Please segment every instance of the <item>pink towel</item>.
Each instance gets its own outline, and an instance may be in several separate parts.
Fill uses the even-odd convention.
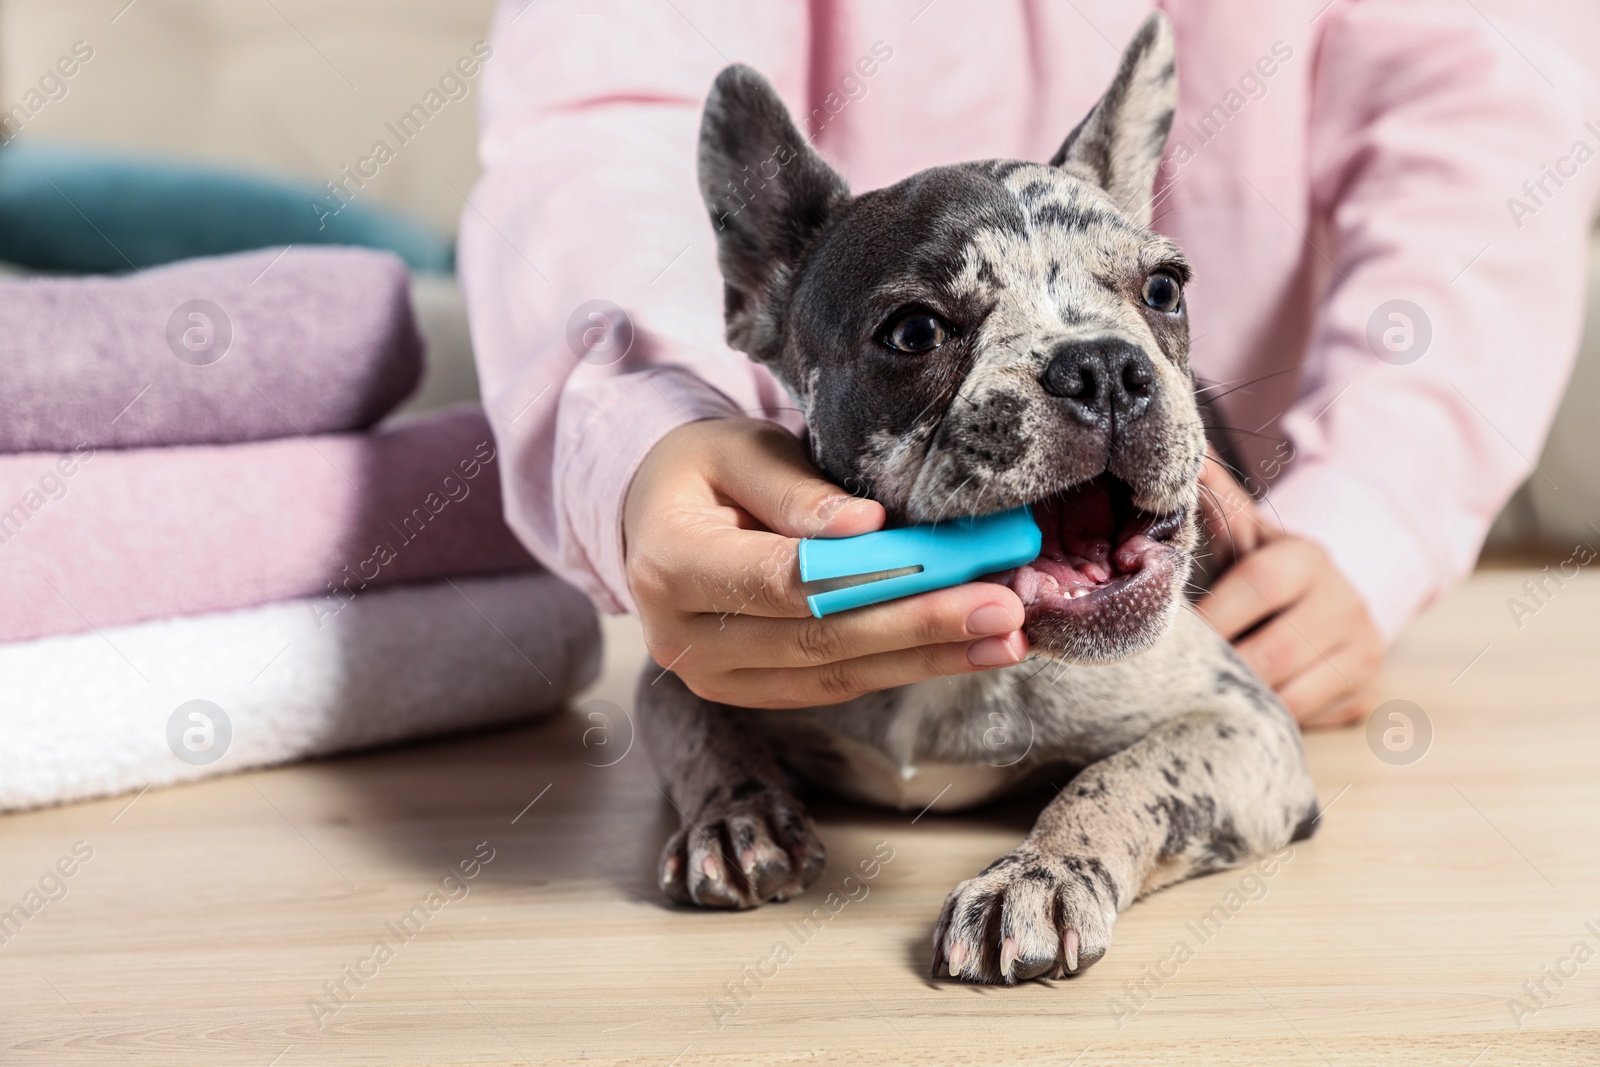
[[[192,260],[118,277],[37,278],[0,281],[0,452],[232,442],[364,429],[390,412],[419,383],[422,367],[421,343],[410,306],[405,265],[391,254],[347,247],[293,247]]]
[[[370,588],[390,584],[531,568],[534,564],[503,523],[496,448],[481,408],[462,406],[417,417],[376,433],[293,438],[236,445],[117,450],[85,447],[69,452],[0,456],[0,642],[123,625],[156,618],[242,608],[294,597],[313,597],[311,611],[328,620]]]

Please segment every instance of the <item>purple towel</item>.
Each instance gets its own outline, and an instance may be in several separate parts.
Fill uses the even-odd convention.
[[[292,247],[186,261],[117,277],[33,278],[0,282],[0,452],[67,451],[83,446],[94,448],[226,443],[363,429],[385,416],[416,387],[422,372],[421,342],[409,303],[406,266],[395,256],[361,248]]]
[[[501,518],[500,461],[482,409],[465,405],[404,419],[373,433],[317,436],[232,445],[116,450],[86,447],[64,454],[0,455],[0,643],[309,597],[318,617],[331,617],[375,586],[523,570],[536,566]]]

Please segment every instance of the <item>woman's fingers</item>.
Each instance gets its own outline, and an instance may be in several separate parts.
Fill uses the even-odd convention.
[[[800,619],[812,615],[798,574],[797,539],[763,531],[740,529],[712,519],[703,523],[683,523],[679,535],[658,545],[656,556],[663,588],[655,591],[657,600],[670,602],[679,613],[708,613],[714,616],[756,616],[780,619]]]
[[[1267,683],[1276,689],[1302,673],[1332,650],[1349,642],[1364,620],[1363,609],[1357,593],[1330,573],[1315,574],[1311,585],[1300,599],[1235,644],[1237,651]]]
[[[766,618],[753,615],[702,615],[690,621],[688,636],[705,647],[717,642],[728,669],[806,667],[924,646],[949,644],[1008,634],[1021,628],[1025,615],[1021,602],[1009,588],[993,583],[977,582],[815,619],[811,617],[790,619]]]
[[[719,424],[709,424],[708,446],[713,449],[711,483],[767,529],[787,537],[849,536],[878,530],[885,522],[885,511],[878,502],[854,496],[818,475],[792,434],[772,424],[753,420],[719,420]],[[736,449],[718,447],[717,436],[727,434],[742,447]]]
[[[976,642],[926,646],[843,660],[812,667],[739,670],[721,678],[713,688],[717,695],[700,694],[714,700],[754,708],[790,708],[838,704],[865,693],[911,684],[935,677],[954,677],[997,666],[1019,663],[1028,656],[1026,639],[1019,631],[1002,637],[986,638]],[[1002,661],[974,664],[971,657],[976,649],[982,658]]]
[[[1342,724],[1367,713],[1372,707],[1376,670],[1373,652],[1357,641],[1332,651],[1278,689],[1278,696],[1302,726],[1329,726]],[[1381,646],[1376,653],[1376,659],[1381,660]]]
[[[1235,646],[1240,655],[1270,687],[1276,690],[1289,680],[1301,674],[1325,654],[1303,627],[1305,611],[1301,605],[1267,622]]]
[[[1302,724],[1332,725],[1368,711],[1383,657],[1383,642],[1359,595],[1317,544],[1298,537],[1282,537],[1268,542],[1227,570],[1196,608],[1226,638],[1237,641],[1238,652],[1274,690]]]
[[[1313,543],[1299,538],[1287,537],[1269,542],[1238,561],[1217,580],[1208,594],[1196,605],[1196,609],[1218,632],[1231,641],[1272,614],[1285,610],[1305,595],[1324,566],[1330,565],[1321,549]]]

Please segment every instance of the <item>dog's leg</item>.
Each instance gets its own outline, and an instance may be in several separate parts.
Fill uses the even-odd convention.
[[[1013,983],[1046,974],[1061,976],[1082,971],[1104,955],[1119,911],[1143,894],[1188,876],[1231,867],[1312,833],[1317,801],[1295,724],[1267,687],[1251,674],[1222,669],[1215,705],[1168,718],[1136,743],[1085,768],[1046,808],[1020,847],[952,891],[935,931],[933,969],[977,981]]]
[[[679,903],[748,909],[770,900],[785,900],[801,891],[820,875],[827,855],[804,808],[792,794],[764,739],[750,725],[760,713],[712,704],[691,693],[676,676],[648,665],[638,687],[637,707],[641,734],[667,794],[683,821],[661,853],[658,877],[664,895]]]

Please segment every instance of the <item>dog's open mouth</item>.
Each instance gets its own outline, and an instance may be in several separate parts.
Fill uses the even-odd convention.
[[[1040,557],[1020,567],[985,578],[1013,588],[1025,606],[1027,625],[1050,619],[1067,623],[1086,622],[1105,613],[1140,615],[1164,607],[1177,552],[1170,540],[1182,530],[1183,509],[1160,516],[1134,507],[1129,485],[1107,473],[1039,501],[1032,508],[1043,537]]]

